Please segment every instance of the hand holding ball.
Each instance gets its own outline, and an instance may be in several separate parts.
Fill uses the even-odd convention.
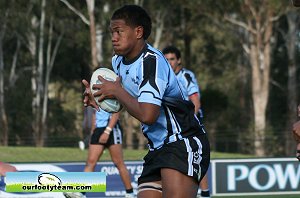
[[[106,68],[99,68],[93,72],[90,82],[90,89],[92,94],[93,94],[98,91],[97,90],[93,90],[93,85],[96,84],[101,84],[101,82],[98,78],[98,76],[100,76],[109,81],[114,81],[117,79],[117,75],[111,70]],[[121,104],[115,99],[105,99],[100,102],[98,101],[99,97],[94,97],[95,100],[98,106],[103,110],[107,112],[112,113],[119,112],[122,108]]]

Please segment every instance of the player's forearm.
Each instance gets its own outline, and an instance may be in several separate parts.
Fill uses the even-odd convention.
[[[113,127],[117,124],[119,117],[119,113],[113,113],[111,116],[110,121],[109,119],[108,127],[113,128],[115,128]]]
[[[92,121],[91,130],[91,135],[93,133],[96,127],[96,113],[94,110],[92,117]]]
[[[198,94],[194,94],[190,96],[189,97],[189,98],[194,105],[194,109],[196,114],[198,113],[201,105],[199,95]]]
[[[131,96],[124,88],[120,89],[114,94],[116,98],[122,105],[130,115],[131,115],[143,123],[149,125],[153,124],[157,119],[159,114],[159,106],[147,103],[139,103],[137,99]]]

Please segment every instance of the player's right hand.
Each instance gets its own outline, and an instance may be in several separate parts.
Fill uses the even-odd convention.
[[[83,79],[82,82],[85,87],[85,92],[84,90],[83,97],[84,95],[83,103],[85,107],[87,106],[91,106],[99,111],[99,109],[98,105],[97,105],[95,100],[91,92],[89,83],[87,83],[89,82]]]

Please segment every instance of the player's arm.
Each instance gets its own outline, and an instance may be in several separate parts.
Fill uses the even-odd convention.
[[[148,125],[154,124],[159,115],[160,109],[161,108],[157,105],[146,103],[138,102],[138,100],[129,94],[126,90],[121,87],[118,87],[114,94],[115,98],[121,103],[128,113],[137,119],[141,122]]]
[[[102,143],[106,143],[108,141],[110,134],[117,123],[119,118],[120,113],[119,112],[117,113],[112,113],[109,121],[107,126],[106,127],[106,128],[101,136],[100,135],[99,142]]]
[[[96,111],[93,111],[92,118],[91,132],[91,135],[93,133],[96,127]]]
[[[114,128],[118,121],[120,113],[119,112],[117,113],[112,113],[111,117],[107,126],[108,127],[112,128],[110,129]]]
[[[199,94],[197,93],[195,93],[189,96],[189,100],[193,103],[195,107],[194,108],[195,114],[196,114],[198,113],[201,106]]]
[[[98,77],[102,84],[97,84],[93,85],[94,89],[98,89],[98,91],[94,93],[94,96],[97,97],[99,96],[99,101],[103,100],[107,98],[116,98],[122,105],[127,111],[128,113],[143,123],[149,125],[153,124],[157,119],[159,115],[160,111],[160,107],[157,105],[152,104],[148,103],[142,103],[138,102],[138,100],[132,96],[121,86],[121,82],[119,76],[115,82],[106,80],[100,76]],[[95,101],[89,101],[94,98],[86,94],[87,95],[85,98],[84,103],[90,105],[94,106]],[[82,81],[86,88],[88,89],[89,84],[86,80]]]
[[[1,162],[0,163],[0,176],[6,176],[6,172],[16,172],[17,170],[15,167],[7,163]]]
[[[298,121],[297,122],[293,124],[293,131],[295,139],[299,144],[300,142],[300,120]]]

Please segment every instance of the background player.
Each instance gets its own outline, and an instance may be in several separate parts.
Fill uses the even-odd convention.
[[[99,111],[95,111],[95,114],[93,124],[94,131],[91,137],[90,142],[86,164],[84,171],[87,172],[93,172],[97,163],[99,159],[102,155],[105,148],[109,150],[110,155],[113,162],[119,171],[121,178],[126,190],[125,198],[134,198],[133,190],[129,173],[124,163],[123,157],[122,142],[122,132],[121,127],[119,123],[119,113],[109,113],[102,110]],[[80,197],[85,197],[84,193],[72,192],[64,193],[65,197],[71,198]]]

